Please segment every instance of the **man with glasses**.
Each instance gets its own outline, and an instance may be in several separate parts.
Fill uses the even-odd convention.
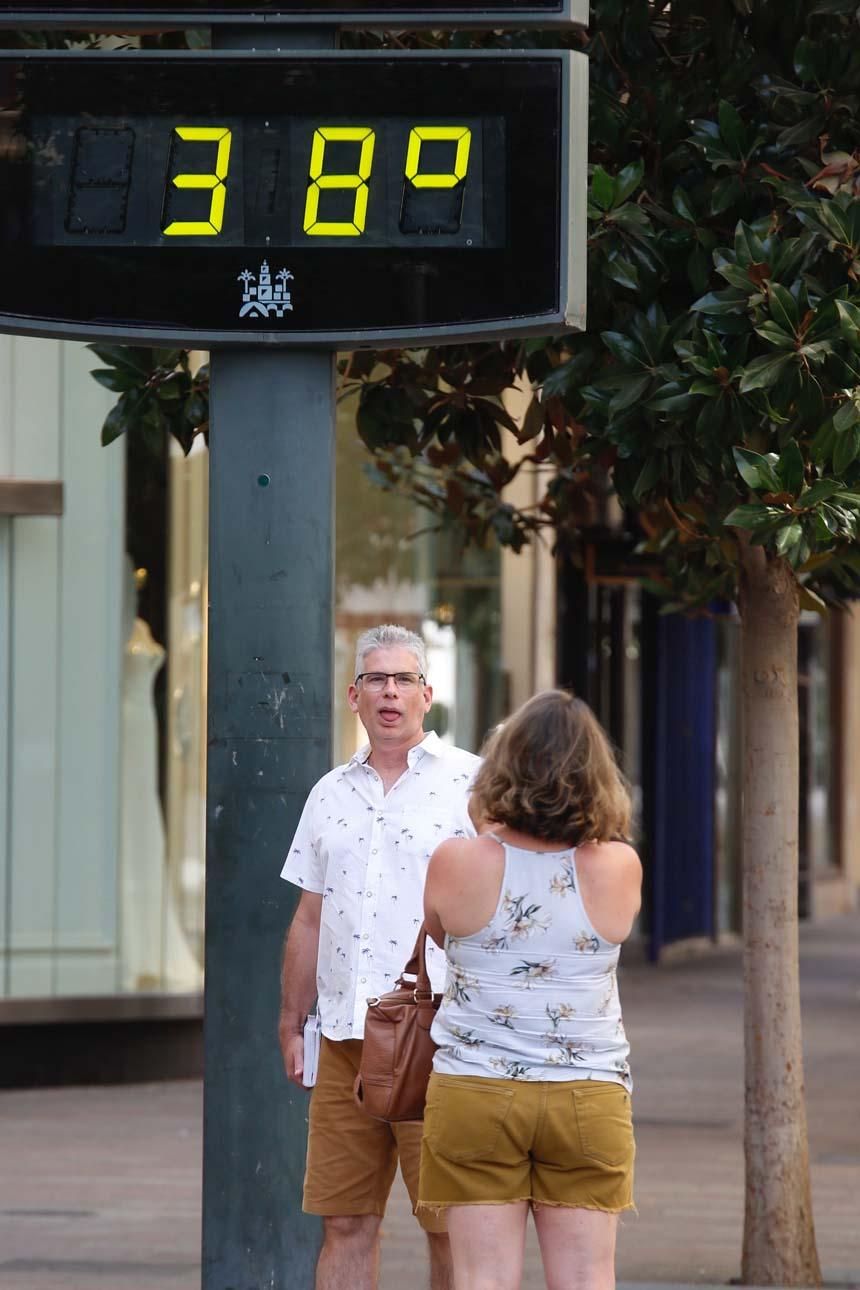
[[[415,1208],[422,1123],[388,1124],[371,1119],[353,1103],[353,1086],[359,1065],[367,998],[391,990],[409,956],[423,915],[423,888],[428,859],[437,845],[448,837],[475,834],[467,809],[468,790],[479,761],[475,755],[443,744],[435,733],[424,733],[423,722],[433,700],[422,638],[400,626],[383,624],[364,633],[357,642],[355,676],[347,696],[350,709],[360,717],[370,741],[350,761],[325,775],[310,792],[281,876],[303,889],[283,953],[280,1040],[287,1077],[301,1085],[304,1066],[303,1026],[317,996],[322,1026],[318,1073],[311,1099],[303,1209],[324,1218],[324,1240],[317,1269],[316,1290],[375,1290],[378,1274],[380,1225],[398,1161]],[[444,1219],[422,1210],[419,1221],[429,1236],[431,1290],[449,1290],[453,1285]],[[428,965],[435,990],[444,988],[444,957],[428,941]]]

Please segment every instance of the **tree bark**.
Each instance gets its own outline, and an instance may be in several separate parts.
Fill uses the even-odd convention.
[[[798,587],[791,569],[782,560],[768,560],[761,546],[743,546],[740,597],[742,694],[744,727],[743,884],[745,1019],[745,1215],[741,1282],[752,1285],[819,1286],[821,1282],[812,1211],[800,1017],[798,941],[798,833],[799,797],[797,667]]]

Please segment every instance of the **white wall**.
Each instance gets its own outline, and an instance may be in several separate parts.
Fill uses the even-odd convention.
[[[122,445],[101,448],[99,430],[112,399],[88,374],[99,362],[81,345],[15,337],[0,337],[0,476],[63,480],[66,502],[62,517],[0,517],[0,838],[0,996],[114,993],[117,977],[117,865],[120,645],[124,531]]]

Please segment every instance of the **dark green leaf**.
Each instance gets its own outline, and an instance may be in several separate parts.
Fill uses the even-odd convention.
[[[823,223],[837,241],[849,245],[851,244],[853,230],[846,210],[834,200],[819,203],[818,209],[820,218]]]
[[[854,349],[860,349],[860,307],[848,301],[836,300],[836,304],[842,333]]]
[[[767,286],[771,316],[780,327],[789,332],[794,332],[799,322],[798,308],[796,302],[788,290],[780,284],[775,282],[769,282]]]
[[[524,415],[517,433],[517,440],[522,443],[531,441],[538,437],[544,427],[545,421],[544,409],[537,398],[532,398]]]
[[[120,400],[109,412],[103,424],[101,434],[101,442],[103,446],[107,446],[114,441],[126,431],[128,427],[125,418],[125,411]]]
[[[775,468],[782,490],[790,493],[795,496],[799,493],[803,485],[804,477],[804,459],[796,440],[790,438],[782,450]]]
[[[775,322],[769,321],[755,328],[756,333],[777,348],[794,350],[796,343],[795,336],[787,332]]]
[[[613,205],[615,200],[616,186],[615,180],[598,164],[593,171],[591,183],[591,196],[596,205],[603,211],[608,211]]]
[[[768,458],[751,450],[736,446],[732,450],[736,466],[740,474],[750,489],[776,493],[781,491],[781,484],[773,465]]]
[[[850,429],[860,421],[860,408],[853,398],[847,400],[838,408],[833,417],[833,426],[838,434]]]
[[[793,62],[795,71],[800,80],[806,82],[820,82],[821,75],[824,70],[825,63],[822,58],[823,50],[821,43],[803,36],[799,41],[795,49]]]
[[[184,351],[177,349],[154,349],[153,355],[156,366],[167,368],[171,370],[179,366]]]
[[[738,112],[726,99],[719,103],[719,123],[721,136],[731,153],[738,158],[743,158],[746,145],[746,131]]]
[[[94,344],[87,346],[103,363],[109,366],[127,369],[148,376],[156,365],[153,358],[153,350],[120,346],[109,346]]]
[[[758,389],[766,389],[774,386],[788,363],[794,362],[793,354],[778,354],[765,356],[754,360],[745,367],[738,391],[742,394]]]
[[[831,459],[836,440],[836,433],[833,427],[832,418],[828,418],[816,433],[810,446],[811,455],[816,464],[821,467]]]
[[[784,556],[793,548],[798,546],[803,534],[802,527],[798,521],[793,521],[778,530],[775,542],[775,549],[778,554]]]
[[[619,205],[627,199],[641,184],[644,172],[644,163],[640,160],[624,167],[617,176],[615,182],[615,191],[613,205]]]
[[[696,311],[715,316],[738,313],[742,311],[747,303],[747,294],[735,288],[728,288],[723,290],[706,294],[693,303],[690,307],[691,311]]]
[[[676,187],[673,192],[672,199],[672,204],[673,208],[680,218],[691,223],[695,224],[696,220],[696,216],[687,193],[682,187]]]
[[[633,366],[640,368],[642,364],[642,355],[638,346],[630,337],[620,332],[606,331],[601,333],[601,338],[606,347],[618,361],[628,367]]]
[[[125,368],[104,368],[92,370],[90,374],[95,381],[111,392],[123,393],[140,385],[143,379],[141,374]]]
[[[721,178],[714,186],[712,191],[710,207],[712,215],[719,215],[728,209],[743,196],[743,182],[738,176],[733,174]]]
[[[633,497],[640,502],[654,487],[661,478],[663,462],[661,457],[655,454],[647,458],[633,487]]]
[[[632,291],[638,291],[640,286],[638,271],[628,258],[617,254],[607,257],[604,268],[605,275],[622,286]]]
[[[690,407],[693,401],[691,393],[685,391],[680,393],[666,394],[650,399],[645,406],[651,411],[669,413],[679,413]]]
[[[781,131],[776,140],[777,146],[782,149],[788,149],[796,147],[801,144],[810,142],[818,137],[826,127],[827,121],[826,115],[822,112],[817,112],[805,117],[797,124]]]
[[[209,412],[207,400],[199,393],[195,393],[190,396],[186,402],[183,411],[188,422],[195,428],[200,425],[208,419]]]
[[[783,512],[774,507],[753,503],[745,503],[734,508],[724,519],[724,525],[754,530],[766,525],[770,525],[782,518]]]
[[[833,452],[833,466],[837,474],[843,475],[849,466],[855,462],[860,454],[860,426],[855,426],[849,431],[838,436]]]
[[[743,221],[739,221],[735,230],[734,249],[739,264],[746,266],[765,263],[767,259],[767,251],[760,237],[751,225]]]
[[[699,294],[705,293],[708,285],[709,277],[709,262],[708,257],[701,246],[696,245],[690,253],[687,262],[687,274],[693,291]]]
[[[648,373],[642,376],[631,376],[618,383],[618,387],[609,404],[609,410],[611,414],[616,414],[630,407],[643,397],[650,386],[652,378]]]

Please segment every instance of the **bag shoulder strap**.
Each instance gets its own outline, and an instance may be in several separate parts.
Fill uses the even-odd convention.
[[[409,983],[403,979],[408,975],[414,975],[416,979],[415,988],[418,993],[427,994],[432,994],[432,988],[426,963],[426,940],[428,933],[426,926],[422,921],[412,953],[399,978],[397,984],[408,988]]]

